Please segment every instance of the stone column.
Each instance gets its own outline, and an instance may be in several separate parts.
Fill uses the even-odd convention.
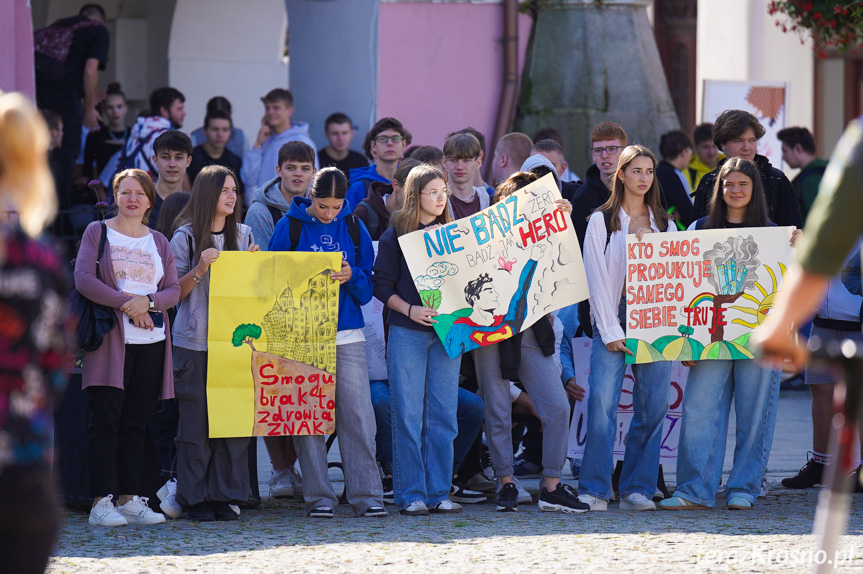
[[[537,0],[538,7],[524,69],[514,129],[531,135],[541,127],[554,127],[563,134],[566,158],[581,177],[592,162],[589,152],[591,128],[597,123],[607,120],[618,122],[627,132],[629,143],[640,143],[657,152],[660,134],[679,127],[646,9],[647,2],[639,0]]]

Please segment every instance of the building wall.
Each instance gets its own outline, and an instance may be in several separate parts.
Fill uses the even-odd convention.
[[[0,0],[0,31],[0,90],[6,92],[19,91],[31,98],[35,97],[33,62],[33,30],[31,16],[30,2],[26,0]]]
[[[283,0],[253,0],[245,3],[242,17],[238,19],[237,4],[232,0],[177,0],[170,27],[170,41],[168,49],[168,82],[185,95],[187,116],[182,130],[189,132],[203,125],[206,103],[212,96],[221,95],[231,101],[234,124],[245,132],[250,144],[255,141],[264,109],[259,98],[275,87],[287,88],[288,84],[288,67],[283,57],[287,15]]]
[[[503,52],[500,40],[503,34],[503,6],[499,3],[470,4],[456,3],[384,2],[380,3],[378,99],[377,118],[391,116],[400,119],[413,135],[413,144],[442,146],[446,134],[472,125],[491,140],[498,111],[503,72]],[[519,14],[519,71],[523,68],[524,56],[530,33],[531,20],[528,15]],[[488,153],[492,153],[495,142],[487,141]]]
[[[697,60],[696,67],[697,95],[697,118],[702,119],[703,89],[704,79],[779,82],[787,82],[789,90],[786,126],[804,126],[814,132],[814,55],[808,37],[802,46],[797,35],[784,33],[774,24],[774,18],[767,14],[768,0],[698,0]]]

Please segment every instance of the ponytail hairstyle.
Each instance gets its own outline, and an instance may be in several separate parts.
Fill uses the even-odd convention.
[[[17,211],[21,228],[34,238],[50,223],[56,213],[57,201],[53,179],[48,165],[47,156],[50,136],[45,122],[33,104],[19,93],[5,93],[0,90],[0,205],[4,210]]]
[[[200,260],[200,254],[205,250],[215,246],[211,230],[216,214],[217,205],[227,177],[233,177],[236,186],[239,181],[236,175],[228,168],[218,165],[204,167],[195,179],[190,195],[190,200],[177,219],[183,224],[190,223],[195,243],[195,251],[190,266]],[[226,217],[223,233],[224,242],[223,251],[235,251],[239,249],[238,236],[237,205],[235,211]]]
[[[309,196],[320,199],[334,198],[339,199],[345,199],[348,189],[348,185],[346,177],[337,167],[331,166],[318,171],[313,178],[309,191]]]
[[[430,182],[435,179],[440,179],[446,183],[446,178],[442,171],[429,165],[423,164],[412,168],[404,185],[404,206],[391,215],[391,226],[396,228],[396,237],[418,230],[420,223],[420,202],[421,190]],[[437,224],[442,224],[450,222],[449,205],[432,223]]]
[[[652,184],[643,199],[651,212],[658,226],[661,222],[671,219],[670,215],[662,208],[658,180],[655,173],[656,157],[648,148],[636,144],[628,146],[621,152],[617,170],[614,177],[614,182],[610,197],[606,203],[599,207],[598,211],[611,213],[610,227],[609,232],[621,230],[621,223],[618,214],[621,208],[625,193],[624,183],[620,176],[637,157],[647,157],[653,162],[654,176]]]
[[[716,178],[713,191],[713,195],[710,201],[710,211],[707,222],[707,227],[713,229],[725,227],[727,219],[727,205],[724,199],[723,189],[726,177],[731,173],[738,172],[748,177],[752,183],[751,196],[744,215],[744,225],[748,227],[764,227],[770,224],[766,199],[760,175],[756,166],[753,162],[739,157],[735,157],[725,160]]]

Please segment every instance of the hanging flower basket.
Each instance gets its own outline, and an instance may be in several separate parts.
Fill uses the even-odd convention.
[[[806,34],[812,35],[816,50],[820,58],[824,58],[828,48],[835,48],[842,52],[860,47],[863,43],[863,1],[811,0],[773,0],[768,5],[768,14],[777,17],[775,24],[785,32],[794,32],[801,36],[801,44]]]

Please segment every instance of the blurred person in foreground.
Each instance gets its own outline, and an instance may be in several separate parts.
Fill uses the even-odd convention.
[[[0,554],[5,572],[43,572],[46,566],[58,527],[58,519],[51,471],[53,430],[53,399],[65,384],[63,369],[67,361],[63,325],[66,314],[64,276],[60,259],[54,251],[36,239],[55,214],[57,201],[47,161],[49,134],[45,123],[33,105],[20,94],[0,92],[0,202],[4,206],[0,223],[0,285],[27,284],[27,289],[5,288],[0,293],[0,397]]]

